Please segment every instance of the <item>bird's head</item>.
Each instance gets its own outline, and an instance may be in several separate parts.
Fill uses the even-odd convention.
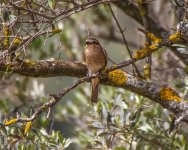
[[[86,45],[100,45],[98,40],[94,38],[90,37],[87,39],[86,40]]]

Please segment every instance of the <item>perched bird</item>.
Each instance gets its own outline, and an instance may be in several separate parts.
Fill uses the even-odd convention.
[[[107,61],[107,55],[106,51],[102,48],[98,40],[94,38],[90,37],[86,40],[86,45],[84,53],[85,53],[85,58],[87,67],[90,75],[95,74],[101,71],[106,67]],[[91,101],[95,103],[98,101],[98,94],[99,82],[99,78],[94,78],[91,80],[92,88]]]

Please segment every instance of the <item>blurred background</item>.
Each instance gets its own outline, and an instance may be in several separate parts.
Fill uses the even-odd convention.
[[[64,149],[71,150],[94,149],[113,149],[117,150],[138,149],[188,149],[187,125],[182,123],[174,133],[170,134],[168,131],[173,118],[173,114],[159,105],[151,101],[144,97],[123,89],[109,86],[100,85],[99,100],[97,105],[90,104],[90,93],[91,95],[90,83],[84,83],[63,97],[61,101],[54,107],[50,118],[46,118],[47,113],[43,113],[39,118],[35,120],[26,138],[23,134],[23,124],[20,123],[12,126],[4,127],[0,127],[0,135],[1,149],[5,148],[20,149]],[[130,59],[121,34],[107,4],[101,4],[76,13],[62,20],[55,22],[54,26],[62,30],[61,32],[51,36],[45,35],[39,36],[26,47],[26,53],[22,53],[21,57],[25,59],[34,60],[50,60],[57,59],[71,61],[79,61],[84,62],[83,56],[83,52],[88,34],[98,39],[103,47],[107,52],[109,58],[117,64],[126,60]],[[56,94],[79,79],[78,78],[68,77],[32,78],[6,72],[0,72],[0,122],[16,117],[18,114],[24,117],[28,117],[42,104],[49,100],[49,94]],[[167,48],[163,48],[152,55],[152,63],[151,80],[163,86],[169,86],[178,91],[180,95],[186,99],[187,93],[187,80],[186,65],[177,55]],[[186,7],[183,1],[171,0],[166,1],[160,0],[146,1],[142,3],[147,3],[149,15],[155,22],[157,27],[158,25],[164,30],[160,32],[161,38],[165,38],[169,35],[175,32],[177,24],[181,21],[183,15]],[[124,1],[111,3],[111,6],[122,28],[132,54],[137,50],[143,47],[145,42],[145,35],[137,29],[139,28],[144,29],[143,25],[127,11],[127,7],[135,6],[139,8],[139,1]],[[29,5],[31,9],[43,12],[42,7],[37,8],[38,4],[57,12],[68,9],[88,2],[83,0],[71,1],[30,1]],[[31,19],[29,14],[17,10],[11,5],[9,1],[2,1],[0,9],[6,8],[9,16],[9,23],[15,21],[15,18],[27,21]],[[26,30],[31,33],[34,33],[31,23],[22,23],[24,22],[13,25],[12,30],[17,31],[19,36],[23,37],[27,34]],[[140,60],[136,64],[140,73],[143,75],[145,60]],[[1,11],[1,19],[0,34],[3,35],[3,11]],[[132,72],[132,65],[124,68],[125,71]],[[22,1],[14,1],[15,4],[20,5]],[[108,66],[115,65],[108,61]],[[141,17],[138,10],[137,16]],[[40,28],[44,25],[43,23]]]

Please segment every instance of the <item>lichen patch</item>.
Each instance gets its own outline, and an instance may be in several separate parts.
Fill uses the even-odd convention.
[[[108,77],[110,80],[118,85],[126,84],[124,83],[127,81],[127,77],[125,72],[119,69],[117,70],[115,70],[108,73]]]
[[[174,90],[170,88],[162,88],[160,92],[160,98],[166,100],[170,101],[174,101],[181,102],[182,100]]]

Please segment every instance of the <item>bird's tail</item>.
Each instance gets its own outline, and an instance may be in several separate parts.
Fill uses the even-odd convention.
[[[96,103],[98,102],[98,96],[99,82],[99,78],[94,78],[91,80],[92,86],[92,91],[91,98],[91,102]]]

